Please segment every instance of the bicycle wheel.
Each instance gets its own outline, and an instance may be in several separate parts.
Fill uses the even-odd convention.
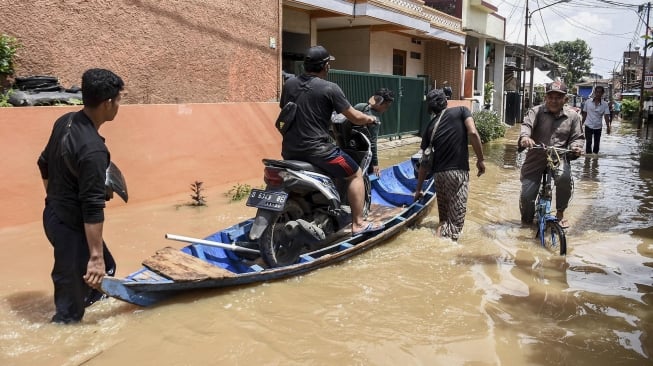
[[[553,252],[559,250],[560,255],[566,255],[566,236],[564,231],[558,222],[552,221],[547,221],[545,226],[544,235],[544,247]]]

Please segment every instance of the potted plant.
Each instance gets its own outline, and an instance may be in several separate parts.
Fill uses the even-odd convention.
[[[6,34],[0,34],[0,90],[4,90],[4,88],[8,86],[7,81],[8,76],[14,75],[14,65],[16,53],[20,45],[16,38],[13,37]]]

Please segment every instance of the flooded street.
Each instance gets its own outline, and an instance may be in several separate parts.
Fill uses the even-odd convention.
[[[0,240],[5,248],[0,258],[0,365],[335,365],[653,365],[653,151],[629,123],[614,122],[612,135],[603,135],[599,156],[584,156],[573,162],[574,194],[566,214],[572,226],[567,230],[568,255],[562,258],[539,247],[532,229],[522,227],[519,218],[519,159],[515,147],[519,126],[509,129],[506,138],[484,145],[487,173],[478,179],[473,171],[464,233],[458,243],[432,236],[437,223],[437,208],[419,225],[351,260],[298,277],[264,284],[186,294],[153,307],[142,308],[111,299],[91,306],[80,326],[58,326],[47,323],[54,312],[49,274],[52,263],[51,248],[44,236],[40,222],[0,230]],[[255,214],[241,202],[228,204],[222,194],[232,187],[217,187],[208,193],[208,207],[198,209],[179,205],[188,195],[163,198],[153,203],[107,209],[106,239],[118,263],[118,276],[124,276],[140,267],[140,262],[160,247],[184,245],[162,239],[165,233],[202,237]],[[380,152],[381,167],[405,159],[418,148],[415,144]]]

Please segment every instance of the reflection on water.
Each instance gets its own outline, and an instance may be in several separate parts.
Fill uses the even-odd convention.
[[[598,181],[598,172],[599,160],[598,156],[585,156],[581,158],[584,164],[583,165],[582,173],[580,176],[581,179],[591,181]]]
[[[462,237],[458,243],[432,236],[437,220],[437,208],[422,223],[386,243],[347,261],[303,276],[267,284],[183,295],[157,307],[142,309],[112,299],[92,306],[82,326],[63,327],[46,324],[51,293],[15,291],[2,295],[0,322],[0,365],[51,364],[55,365],[176,364],[391,365],[653,365],[653,226],[651,222],[652,159],[630,125],[614,123],[612,135],[602,136],[601,154],[582,157],[572,163],[576,189],[567,213],[572,225],[568,232],[568,255],[562,258],[539,247],[532,229],[520,226],[518,209],[520,156],[514,147],[519,126],[510,129],[505,139],[484,145],[487,173],[479,178],[472,174],[468,213]],[[416,144],[382,152],[381,166],[404,159],[417,149]],[[181,218],[157,209],[158,221],[167,222],[161,234]],[[205,226],[215,221],[215,212],[206,211]],[[205,219],[177,211],[195,221]],[[131,219],[143,220],[137,211]]]

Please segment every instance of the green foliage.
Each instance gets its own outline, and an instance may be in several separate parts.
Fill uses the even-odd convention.
[[[564,80],[567,85],[571,85],[580,81],[582,76],[590,73],[592,62],[591,49],[585,41],[577,38],[575,41],[562,41],[551,44],[544,47],[554,61],[566,66],[568,73],[564,76]]]
[[[53,105],[57,106],[76,105],[83,105],[83,101],[81,99],[75,98],[68,98],[67,100],[63,101],[55,101]]]
[[[621,103],[621,113],[624,119],[629,119],[633,117],[637,114],[637,113],[639,109],[639,101],[635,99],[624,99]]]
[[[14,62],[15,56],[17,51],[20,46],[19,42],[15,38],[5,34],[0,34],[0,74],[4,74],[13,75],[14,71]]]
[[[241,184],[239,183],[231,188],[228,192],[225,193],[225,196],[229,197],[231,201],[237,201],[241,200],[249,195],[252,188],[250,185],[246,184]]]
[[[491,102],[492,95],[494,92],[494,83],[491,81],[489,81],[484,84],[484,103],[486,104],[490,104]]]
[[[194,206],[206,206],[206,198],[203,194],[204,189],[203,186],[203,182],[199,181],[196,181],[191,184],[191,190],[192,192],[191,197],[193,201],[192,204]]]
[[[502,123],[498,115],[492,111],[483,110],[472,114],[479,134],[483,143],[505,136],[506,129],[505,124]]]
[[[5,93],[0,93],[0,107],[13,107],[13,105],[8,102],[10,96],[13,92],[12,88]]]

